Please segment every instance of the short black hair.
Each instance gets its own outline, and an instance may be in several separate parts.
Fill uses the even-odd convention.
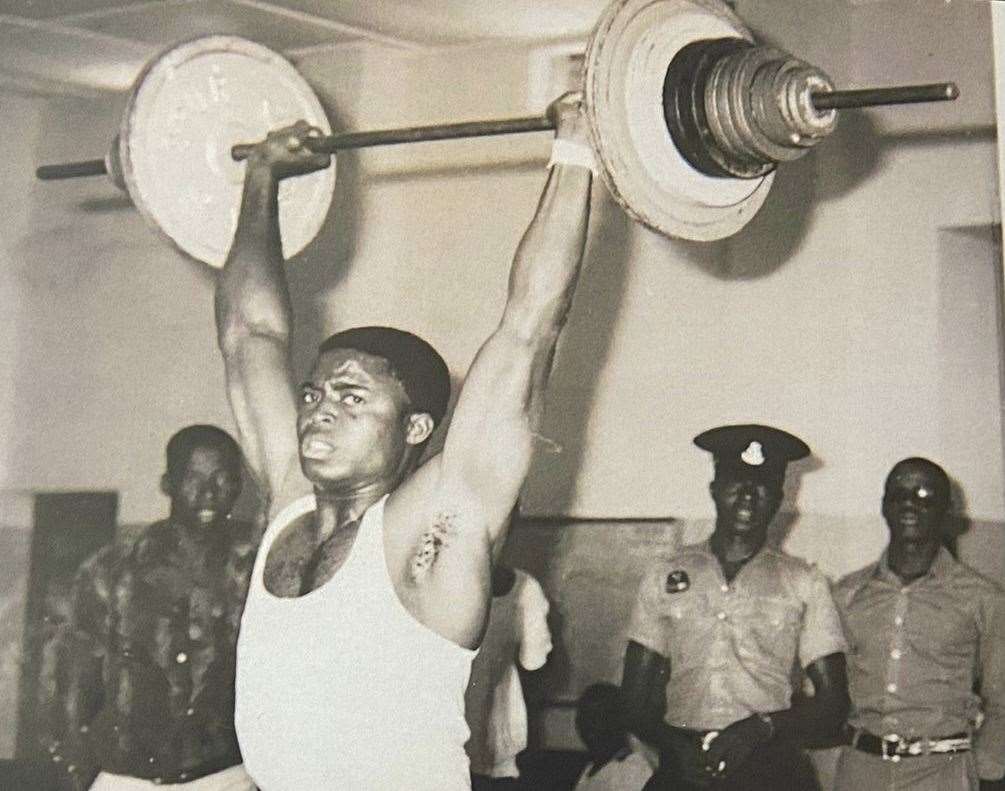
[[[948,507],[951,502],[951,484],[949,476],[941,466],[927,458],[919,457],[909,457],[899,461],[893,466],[888,474],[884,484],[884,495],[895,477],[906,469],[921,471],[931,476],[934,485],[942,503]]]
[[[349,329],[333,334],[319,345],[318,356],[336,349],[353,349],[387,360],[395,377],[400,381],[409,399],[412,411],[428,413],[438,426],[445,416],[451,393],[450,373],[447,364],[431,344],[414,334],[394,328],[382,326],[367,326]]]
[[[178,481],[196,448],[209,448],[219,450],[231,466],[231,470],[240,476],[242,468],[242,456],[238,443],[224,430],[210,424],[194,424],[185,427],[176,432],[169,440],[166,447],[166,469],[168,477],[173,481]]]

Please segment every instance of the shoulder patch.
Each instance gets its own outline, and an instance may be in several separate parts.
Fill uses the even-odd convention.
[[[688,574],[683,570],[675,570],[666,575],[664,586],[665,593],[677,593],[685,591],[690,587],[690,580]]]

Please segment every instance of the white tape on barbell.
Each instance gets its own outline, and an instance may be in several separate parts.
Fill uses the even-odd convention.
[[[553,141],[550,159],[548,163],[549,169],[556,165],[569,165],[590,169],[595,177],[598,173],[598,167],[593,149],[588,145],[561,138],[557,138]]]

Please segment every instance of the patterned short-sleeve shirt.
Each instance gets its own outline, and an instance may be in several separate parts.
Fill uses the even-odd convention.
[[[829,654],[845,652],[846,646],[840,621],[826,578],[819,570],[801,560],[767,547],[746,563],[731,583],[727,581],[708,541],[686,547],[672,557],[653,566],[643,577],[629,626],[628,638],[670,659],[671,675],[667,687],[667,722],[678,727],[702,730],[722,728],[751,714],[786,709],[791,703],[793,670],[797,660],[802,668]]]

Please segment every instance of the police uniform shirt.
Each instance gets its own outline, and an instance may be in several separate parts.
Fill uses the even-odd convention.
[[[1000,586],[955,560],[947,550],[942,547],[926,575],[906,585],[889,569],[885,552],[879,561],[844,578],[836,587],[835,596],[851,644],[848,658],[849,680],[852,708],[849,724],[877,735],[896,734],[906,738],[923,737],[942,738],[970,731],[979,715],[984,719],[975,739],[975,752],[981,777],[998,778],[1005,772],[1005,596]]]
[[[671,660],[671,673],[667,688],[667,723],[678,727],[699,730],[721,729],[754,713],[785,710],[790,706],[792,670],[797,656],[802,668],[829,654],[846,651],[840,620],[825,576],[812,565],[767,546],[745,564],[731,583],[727,582],[708,541],[686,547],[669,559],[658,563],[643,576],[626,637]]]

